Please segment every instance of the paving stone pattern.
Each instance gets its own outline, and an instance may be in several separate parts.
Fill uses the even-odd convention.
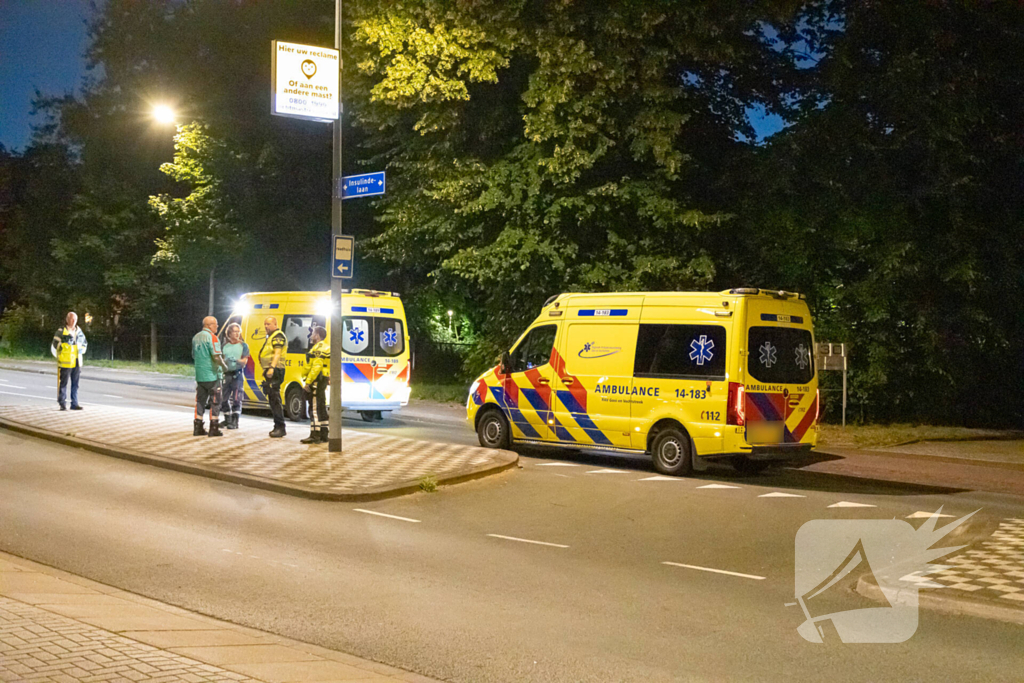
[[[1024,606],[1024,519],[1009,518],[1003,521],[989,539],[940,562],[944,565],[952,565],[951,569],[928,575],[929,580],[943,585],[942,595],[951,590],[969,593],[975,598],[994,599],[999,602]]]
[[[40,608],[0,596],[0,681],[11,683],[26,681],[37,683],[115,683],[187,683],[224,682],[259,683],[255,679],[194,660],[52,613]]]
[[[309,426],[289,424],[289,435],[282,439],[268,439],[269,422],[242,417],[239,430],[224,430],[225,437],[192,437],[192,415],[181,410],[180,414],[167,411],[92,405],[82,412],[60,411],[55,407],[21,406],[0,406],[0,418],[63,435],[99,442],[108,446],[248,475],[330,493],[352,493],[411,482],[430,476],[440,479],[470,468],[497,467],[515,460],[515,454],[504,451],[432,442],[343,430],[343,453],[329,454],[326,445],[303,445],[298,441],[308,435]]]

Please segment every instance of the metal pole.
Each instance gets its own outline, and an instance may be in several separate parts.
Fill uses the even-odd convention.
[[[342,406],[341,388],[342,384],[342,364],[341,359],[343,335],[342,322],[342,279],[331,276],[331,321],[329,334],[331,351],[330,370],[329,440],[328,448],[329,452],[342,452],[341,424]],[[342,118],[343,112],[342,77],[342,0],[336,0],[335,15],[335,48],[339,53],[338,71],[339,115],[333,124],[333,171],[332,194],[332,251],[334,241],[333,236],[342,236],[342,207],[339,183],[342,173]]]
[[[151,321],[150,330],[150,362],[152,365],[156,365],[158,361],[158,351],[157,328],[155,321]]]
[[[211,268],[209,280],[209,295],[208,316],[214,316],[215,283],[215,268]]]
[[[843,362],[843,391],[842,408],[843,412],[842,419],[842,425],[845,429],[846,423],[847,390],[847,360],[844,353]]]

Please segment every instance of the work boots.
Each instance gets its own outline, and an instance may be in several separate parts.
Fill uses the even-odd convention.
[[[321,432],[319,428],[312,426],[310,436],[306,438],[301,440],[300,443],[305,444],[317,444],[322,442]]]
[[[238,429],[238,422],[239,416],[234,414],[226,416],[225,421],[225,428],[231,430]]]
[[[329,428],[326,426],[320,426],[320,442],[325,444],[329,443]]]
[[[208,434],[209,437],[220,437],[224,435],[220,430],[220,424],[215,420],[211,420],[210,428]]]
[[[274,428],[269,434],[270,438],[280,438],[286,436],[286,430],[284,424],[275,424]]]
[[[203,420],[197,418],[194,422],[194,429],[193,436],[205,436],[208,434],[204,428]]]

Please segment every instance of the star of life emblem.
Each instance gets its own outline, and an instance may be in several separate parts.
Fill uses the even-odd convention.
[[[809,363],[809,353],[807,348],[802,343],[795,348],[795,364],[802,370],[806,369]]]
[[[768,368],[772,367],[777,361],[777,348],[772,345],[768,340],[763,345],[759,347],[760,355],[759,359],[761,364]]]
[[[393,347],[398,344],[398,334],[394,328],[387,328],[381,335],[382,346]]]
[[[705,362],[709,362],[714,358],[713,350],[715,346],[713,340],[708,340],[706,335],[700,335],[699,338],[691,340],[689,359],[694,362],[699,366],[703,366]]]

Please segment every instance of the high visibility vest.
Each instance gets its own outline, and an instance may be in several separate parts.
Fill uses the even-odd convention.
[[[72,368],[76,367],[78,360],[77,331],[73,333],[66,327],[62,329],[61,340],[58,350],[57,359],[60,368]]]

